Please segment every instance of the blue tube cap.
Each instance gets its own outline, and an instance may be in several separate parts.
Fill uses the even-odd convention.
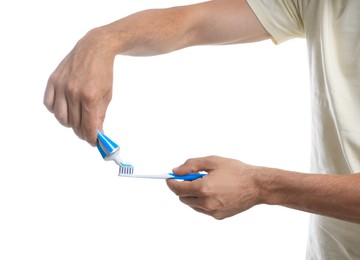
[[[114,153],[119,149],[119,146],[113,141],[109,138],[103,133],[99,131],[98,132],[98,136],[97,147],[100,153],[103,158],[104,159]]]

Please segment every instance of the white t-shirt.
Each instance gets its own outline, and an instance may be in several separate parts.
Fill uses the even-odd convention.
[[[339,174],[350,174],[360,172],[360,0],[247,0],[250,6],[264,27],[272,36],[274,43],[280,43],[292,38],[302,37],[306,39],[308,48],[311,83],[312,127],[312,143],[311,172],[316,173]],[[309,240],[307,252],[307,259],[321,260],[360,259],[360,225],[321,216],[313,215],[310,223]]]

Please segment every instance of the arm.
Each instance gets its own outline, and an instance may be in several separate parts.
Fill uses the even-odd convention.
[[[114,36],[117,40],[117,44],[116,53],[137,56],[156,55],[165,53],[191,46],[198,45],[241,43],[257,41],[267,39],[270,37],[258,20],[246,2],[242,0],[215,0],[207,2],[187,6],[145,11],[131,15],[126,18],[104,27],[103,29]]]
[[[338,174],[309,174],[286,171],[275,169],[267,169],[268,174],[267,187],[267,199],[264,201],[268,204],[284,206],[316,214],[322,215],[360,224],[360,173],[340,175]]]
[[[215,0],[187,6],[143,11],[129,16],[107,25],[91,30],[78,42],[74,48],[64,59],[50,77],[44,95],[44,104],[55,116],[62,125],[72,128],[77,135],[92,145],[96,144],[97,129],[102,129],[107,108],[112,96],[113,61],[116,55],[120,54],[137,56],[156,55],[177,50],[194,45],[236,43],[262,40],[269,37],[247,4],[245,0]]]
[[[169,188],[178,195],[181,201],[198,211],[212,216],[218,219],[229,217],[244,211],[258,204],[280,205],[299,210],[322,215],[360,224],[360,174],[344,175],[316,174],[308,174],[254,166],[245,164],[239,161],[220,157],[211,156],[202,158],[191,159],[173,171],[178,174],[183,174],[191,172],[207,171],[209,175],[192,182],[179,182],[171,180],[167,181]]]

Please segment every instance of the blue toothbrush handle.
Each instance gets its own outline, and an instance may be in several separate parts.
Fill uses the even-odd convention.
[[[169,173],[170,176],[173,176],[169,179],[184,180],[190,181],[195,180],[201,178],[207,174],[197,173],[192,173],[184,175],[178,175],[174,173]]]

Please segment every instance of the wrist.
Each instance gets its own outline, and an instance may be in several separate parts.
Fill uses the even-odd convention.
[[[108,26],[103,26],[101,27],[97,27],[91,30],[86,34],[82,40],[86,41],[89,46],[89,48],[94,50],[94,53],[98,53],[100,55],[104,58],[114,59],[117,54],[121,48],[120,43],[119,37],[115,31]]]
[[[282,186],[284,186],[283,179],[287,173],[284,171],[279,169],[264,167],[256,167],[254,170],[255,181],[258,193],[260,204],[277,205],[281,204],[280,194],[283,189]]]

